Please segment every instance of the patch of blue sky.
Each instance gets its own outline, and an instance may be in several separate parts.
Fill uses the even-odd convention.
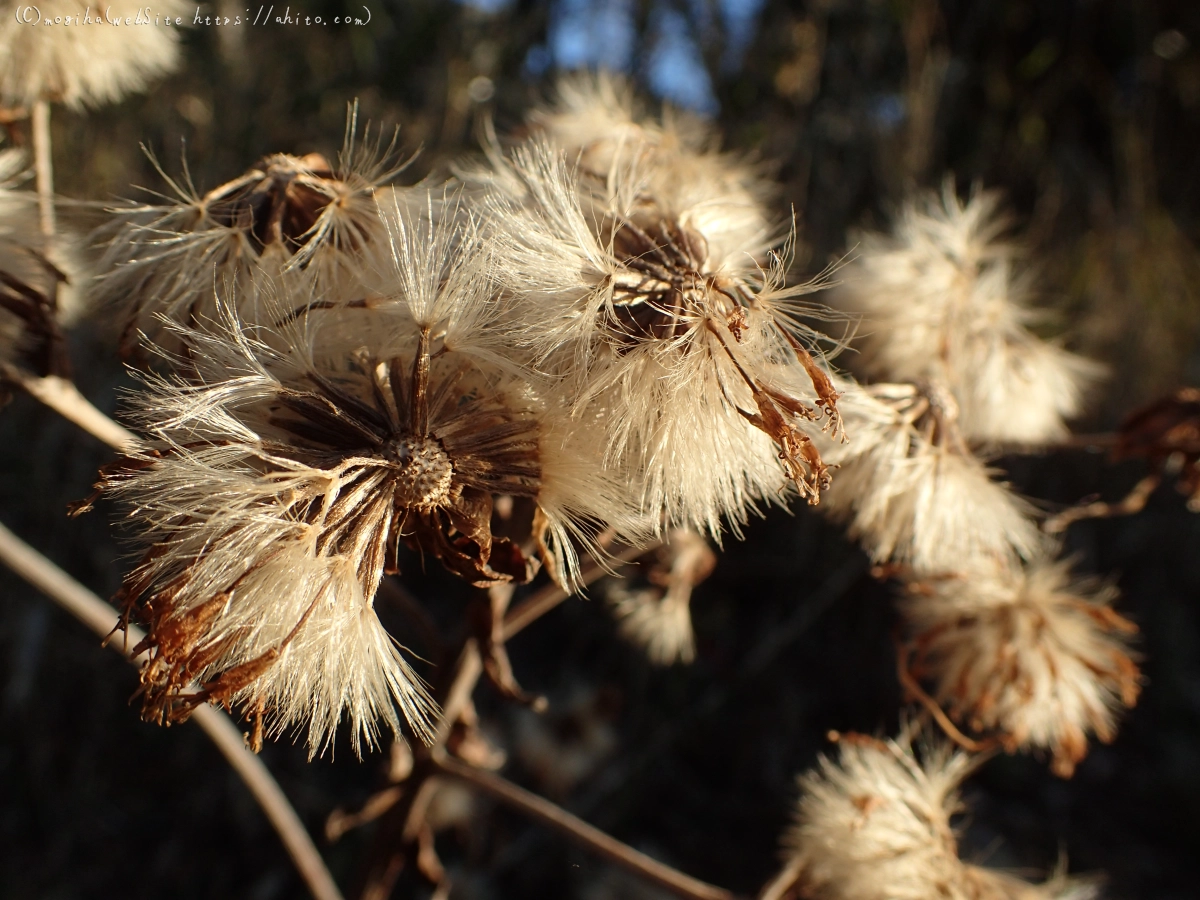
[[[679,106],[710,115],[715,114],[719,108],[710,77],[692,29],[687,17],[666,3],[659,3],[652,10],[650,25],[650,40],[644,68],[647,84],[655,94]]]
[[[740,68],[746,52],[754,38],[758,28],[758,21],[766,0],[717,0],[723,27],[722,39],[724,46],[720,64],[723,72],[733,72]]]
[[[547,44],[555,65],[561,69],[603,68],[615,71],[629,71],[632,66],[637,37],[634,16],[634,0],[560,0],[552,6]]]

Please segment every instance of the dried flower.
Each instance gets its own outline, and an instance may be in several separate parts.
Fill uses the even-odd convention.
[[[954,400],[930,383],[923,392],[910,385],[883,384],[860,387],[848,381],[839,381],[843,414],[856,439],[848,445],[824,449],[831,463],[840,466],[836,484],[827,494],[828,512],[837,520],[848,523],[851,536],[860,540],[873,561],[898,563],[924,574],[955,572],[969,561],[988,560],[1008,566],[1037,555],[1044,542],[1027,504],[1004,485],[992,480],[986,467],[966,450],[956,429]]]
[[[1053,754],[1053,771],[1067,778],[1087,752],[1087,732],[1107,743],[1115,737],[1117,710],[1135,705],[1139,691],[1139,671],[1131,658],[1127,640],[1137,628],[1110,608],[1116,589],[1071,580],[1069,562],[1041,558],[1020,571],[1001,569],[970,570],[958,576],[911,583],[903,607],[914,645],[913,675],[933,681],[935,699],[946,705],[951,715],[978,732],[998,731],[1007,749],[1046,748]]]
[[[691,663],[696,655],[690,608],[691,595],[694,587],[710,575],[716,564],[716,557],[702,534],[686,529],[673,529],[664,545],[657,553],[657,562],[651,567],[648,577],[651,587],[630,589],[627,584],[618,583],[609,588],[608,598],[618,622],[621,635],[644,650],[651,661],[658,665],[669,665],[678,662]]]
[[[838,432],[837,394],[810,350],[818,336],[796,319],[805,310],[794,300],[813,286],[783,287],[786,259],[771,252],[766,234],[739,244],[741,225],[722,226],[723,185],[693,185],[689,194],[652,193],[661,184],[643,172],[636,153],[603,181],[566,164],[558,150],[543,140],[533,138],[504,160],[494,153],[492,174],[462,173],[483,195],[500,284],[512,300],[512,316],[537,364],[561,378],[577,415],[594,408],[604,410],[606,459],[642,474],[643,507],[655,518],[719,535],[723,516],[736,530],[756,501],[776,499],[789,480],[814,504],[828,483],[828,473],[807,432],[815,422]]]
[[[128,94],[142,91],[153,80],[174,70],[178,63],[178,27],[157,25],[157,18],[181,18],[190,25],[194,7],[179,0],[163,0],[153,8],[116,8],[91,5],[84,0],[43,0],[37,6],[19,7],[5,3],[0,19],[0,102],[7,106],[30,106],[39,101],[59,102],[73,108],[97,106],[117,101]],[[126,18],[143,20],[149,15],[155,24],[125,24]],[[20,18],[41,15],[41,21]]]
[[[767,203],[776,196],[778,188],[766,177],[764,167],[718,149],[720,141],[710,122],[687,112],[665,107],[661,121],[639,114],[633,91],[627,83],[607,73],[566,77],[558,85],[558,106],[533,110],[530,123],[596,188],[607,183],[632,164],[646,181],[645,196],[671,203],[675,212],[686,212],[692,228],[703,235],[713,256],[720,259],[722,250],[732,250],[734,265],[745,265],[749,258],[761,261],[780,234],[778,224],[767,211]]]
[[[1026,327],[1045,316],[1030,306],[1031,274],[1015,274],[1017,249],[998,239],[1008,221],[997,213],[998,194],[977,192],[965,206],[955,195],[953,181],[947,180],[940,199],[932,195],[909,202],[901,212],[891,235],[860,235],[858,256],[848,264],[835,297],[841,308],[863,314],[863,367],[867,375],[889,381],[941,380],[955,396],[960,409],[959,426],[965,439],[974,442],[1032,444],[1048,443],[1068,434],[1063,420],[1080,414],[1086,389],[1100,378],[1103,367],[1039,339]]]
[[[175,196],[157,204],[133,204],[113,210],[114,222],[102,233],[109,246],[101,264],[96,301],[122,310],[129,339],[140,329],[162,340],[161,318],[190,325],[214,315],[217,293],[236,298],[239,315],[252,323],[261,323],[262,287],[282,278],[290,282],[292,292],[314,294],[324,306],[367,302],[361,277],[388,248],[387,236],[375,200],[375,189],[393,179],[407,164],[396,162],[395,141],[356,142],[357,108],[350,108],[345,139],[336,169],[317,153],[300,157],[274,153],[239,177],[200,196],[185,169],[184,182],[175,181],[159,169]]]
[[[344,713],[350,720],[355,747],[376,742],[378,720],[398,730],[393,700],[417,734],[425,734],[432,703],[372,611],[372,603],[382,575],[397,570],[399,542],[435,558],[466,580],[482,585],[531,578],[536,564],[513,542],[490,533],[494,494],[526,497],[538,502],[543,553],[567,584],[574,573],[573,536],[588,540],[604,476],[580,477],[560,460],[578,445],[551,422],[532,375],[522,380],[472,354],[475,333],[487,330],[492,289],[478,254],[449,252],[457,243],[408,232],[389,244],[400,274],[395,296],[377,311],[330,309],[313,303],[303,315],[286,316],[300,301],[277,302],[268,327],[249,328],[226,303],[217,305],[220,320],[204,330],[173,326],[186,347],[193,377],[147,375],[137,414],[153,448],[111,471],[104,486],[129,503],[153,546],[122,589],[126,610],[148,621],[151,659],[142,672],[147,716],[178,721],[204,700],[240,704],[276,732],[304,723],[311,753],[325,748]],[[586,510],[568,509],[572,497],[593,497]]]
[[[823,757],[819,768],[800,777],[801,796],[794,825],[784,839],[785,847],[799,865],[802,894],[812,900],[927,900],[934,897],[950,900],[1047,900],[1095,896],[1088,886],[1057,877],[1040,886],[991,870],[960,861],[951,817],[961,811],[958,789],[977,761],[945,744],[928,745],[917,757],[906,739],[882,741],[855,735],[842,736],[838,762]]]
[[[1113,461],[1137,458],[1146,459],[1154,472],[1177,471],[1178,490],[1188,498],[1188,509],[1200,513],[1200,388],[1181,388],[1134,411],[1121,424],[1112,452]]]

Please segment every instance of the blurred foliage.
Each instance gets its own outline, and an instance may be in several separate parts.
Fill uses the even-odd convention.
[[[886,226],[891,209],[912,189],[938,186],[950,171],[963,191],[976,182],[1005,189],[1065,341],[1113,368],[1090,427],[1109,428],[1135,405],[1200,375],[1200,267],[1195,248],[1200,229],[1200,7],[1191,0],[532,0],[369,2],[370,26],[197,27],[186,35],[186,67],[148,93],[91,114],[54,113],[58,190],[71,199],[106,201],[164,187],[139,142],[177,175],[181,148],[201,191],[231,178],[268,152],[337,152],[348,105],[419,154],[401,180],[416,181],[471,148],[485,114],[504,132],[519,128],[528,104],[549,96],[558,67],[603,62],[624,68],[649,91],[715,110],[730,148],[762,158],[778,173],[781,221],[794,209],[801,243],[796,277],[812,276],[846,253],[849,228]],[[560,706],[601,690],[613,748],[563,802],[600,826],[698,876],[752,894],[775,868],[776,843],[794,798],[793,776],[814,762],[828,729],[893,732],[898,721],[889,588],[870,580],[859,552],[806,508],[753,524],[745,542],[728,541],[715,574],[695,594],[699,658],[692,668],[655,669],[619,641],[601,602],[571,600],[513,642],[517,676]],[[195,729],[145,726],[125,701],[135,686],[134,672],[12,577],[0,572],[0,897],[293,897],[302,890],[279,845],[242,788]],[[1062,848],[1076,871],[1108,871],[1112,898],[1194,897],[1200,828],[1200,520],[1165,490],[1136,518],[1078,524],[1067,542],[1085,570],[1114,576],[1125,595],[1121,608],[1143,626],[1147,689],[1112,747],[1096,747],[1073,781],[1059,782],[1034,758],[995,760],[969,786],[968,849],[991,864],[1052,869]],[[0,414],[0,508],[5,522],[101,593],[112,591],[126,561],[110,527],[112,506],[72,522],[61,516],[66,503],[84,495],[106,451],[21,397]],[[468,830],[439,837],[439,849],[470,898],[642,897],[599,862],[512,814],[486,810]],[[277,742],[263,754],[315,834],[331,809],[358,806],[381,781],[382,757],[359,762],[340,744],[335,757],[307,765],[301,749]],[[1067,451],[1000,462],[1021,491],[1058,505],[1094,493],[1115,499],[1140,477],[1137,464],[1111,468],[1099,455]],[[108,410],[123,376],[103,326],[76,333],[73,349],[82,389]],[[444,623],[456,622],[463,591],[433,571],[407,582]],[[374,834],[368,826],[325,849],[339,882],[349,885]],[[520,716],[481,688],[480,705],[489,728],[516,741]],[[362,5],[328,0],[304,7],[327,21]],[[514,754],[509,773],[536,788],[539,774]],[[427,897],[416,879],[401,882],[396,897]]]

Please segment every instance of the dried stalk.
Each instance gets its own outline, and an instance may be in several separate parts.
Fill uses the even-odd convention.
[[[630,847],[552,803],[491,772],[468,765],[447,755],[444,751],[435,751],[430,757],[439,772],[456,778],[558,831],[610,862],[619,865],[679,897],[691,900],[733,900],[734,895],[728,890],[708,884],[678,871]]]
[[[579,591],[569,593],[556,583],[550,583],[528,597],[505,617],[503,629],[503,639],[507,641],[545,614]],[[610,572],[611,568],[593,559],[584,566],[579,577],[581,590]],[[617,563],[628,563],[657,549],[661,543],[656,543],[643,547],[630,547],[615,556],[613,561]]]
[[[427,793],[428,780],[437,767],[431,760],[434,755],[445,756],[444,746],[463,711],[471,701],[475,688],[484,673],[484,662],[478,639],[468,636],[462,643],[450,680],[438,694],[442,712],[431,747],[417,747],[413,773],[401,793],[390,793],[385,801],[387,807],[353,896],[361,900],[380,900],[389,896],[404,864],[405,855],[421,825],[424,813],[423,795]],[[508,614],[504,621],[502,635],[505,641],[554,608],[570,595],[552,583],[536,592]],[[584,569],[579,582],[586,587],[607,572],[606,568],[593,560]],[[648,551],[629,548],[617,558],[626,561]],[[386,787],[384,794],[394,790]]]
[[[776,875],[762,890],[759,894],[757,900],[786,900],[794,895],[793,891],[802,873],[802,866],[798,856],[791,856]]]
[[[897,637],[895,638],[897,657],[897,671],[898,679],[908,698],[918,700],[950,739],[967,751],[973,753],[982,753],[992,749],[998,744],[995,739],[976,741],[964,734],[951,720],[937,701],[924,690],[909,669],[909,647]]]
[[[32,138],[35,160],[36,186],[39,199],[40,222],[42,233],[48,238],[52,239],[56,232],[51,135],[50,130],[50,103],[45,100],[39,100],[34,103],[32,110]]]
[[[73,382],[55,375],[37,377],[7,363],[0,370],[3,380],[19,387],[34,398],[114,449],[126,454],[134,452],[140,444],[136,436],[92,405],[78,390]]]
[[[246,748],[242,733],[224,712],[206,705],[196,709],[192,718],[209,737],[246,785],[278,834],[315,900],[342,900],[342,895],[299,817],[262,761]],[[95,633],[106,638],[112,635],[118,624],[118,615],[110,606],[0,524],[0,560],[14,572],[73,615]],[[108,645],[137,665],[145,655],[130,657],[125,649],[126,642],[113,641]],[[145,635],[135,626],[129,625],[126,632],[128,640],[136,645]]]

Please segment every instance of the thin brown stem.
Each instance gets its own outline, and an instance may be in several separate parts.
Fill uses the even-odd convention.
[[[910,698],[918,700],[922,704],[948,737],[967,751],[974,753],[980,753],[991,750],[995,747],[997,742],[993,739],[977,741],[966,736],[950,719],[937,701],[926,692],[908,669],[908,649],[897,639],[897,674],[902,686]]]
[[[387,900],[412,848],[413,837],[422,823],[431,788],[429,781],[430,767],[427,761],[432,749],[419,746],[415,748],[416,761],[410,777],[405,783],[403,792],[385,813],[350,895],[358,900]],[[477,639],[470,637],[463,642],[450,681],[438,691],[442,714],[435,731],[432,748],[444,746],[461,714],[471,701],[474,690],[483,672],[483,663]]]
[[[56,235],[53,176],[52,151],[50,124],[50,104],[44,100],[39,100],[34,103],[32,110],[32,139],[35,161],[36,184],[39,200],[40,222],[42,233],[50,240]]]
[[[136,436],[99,410],[79,392],[73,382],[55,375],[41,377],[35,376],[11,365],[5,364],[0,369],[0,377],[23,390],[31,396],[104,443],[124,454],[132,454],[141,444]]]
[[[1091,518],[1103,518],[1134,514],[1141,511],[1161,482],[1161,473],[1153,472],[1139,481],[1125,498],[1115,503],[1095,502],[1069,508],[1043,522],[1043,530],[1049,534],[1057,534],[1066,530],[1069,525],[1075,522]]]
[[[776,875],[759,893],[757,900],[784,900],[794,895],[793,891],[802,873],[802,865],[799,857],[794,855],[789,858],[781,869]]]
[[[493,773],[466,764],[449,756],[443,751],[435,751],[430,758],[441,773],[457,778],[486,794],[558,831],[601,857],[638,875],[678,897],[694,900],[733,900],[734,895],[728,890],[708,884],[678,871],[630,847],[550,802]]]
[[[209,737],[246,785],[278,834],[315,900],[342,900],[342,895],[297,814],[263,762],[246,748],[243,734],[223,711],[206,705],[196,709],[191,718]],[[99,636],[108,638],[116,629],[120,619],[114,609],[0,524],[0,562],[69,612]],[[108,645],[135,664],[142,662],[146,655],[131,656],[124,650],[125,642],[111,641]],[[135,626],[127,625],[128,640],[135,645],[143,640],[145,634]]]
[[[473,638],[466,640],[456,665],[454,677],[447,690],[442,705],[442,716],[437,728],[432,746],[439,747],[444,745],[463,710],[470,701],[476,685],[483,672],[483,664],[477,641]]]
[[[578,592],[569,593],[557,584],[551,583],[535,592],[524,600],[506,616],[503,627],[503,639],[507,641],[544,615]],[[580,589],[588,586],[606,574],[610,574],[612,568],[592,559],[583,566],[579,579]],[[615,556],[612,561],[620,564],[630,562],[657,549],[662,543],[657,542],[648,546],[627,548]]]
[[[430,335],[428,327],[423,327],[420,332],[418,348],[414,358],[411,382],[412,395],[410,399],[410,422],[413,432],[420,437],[427,437],[429,427],[428,387],[430,368],[430,358],[429,351]]]

